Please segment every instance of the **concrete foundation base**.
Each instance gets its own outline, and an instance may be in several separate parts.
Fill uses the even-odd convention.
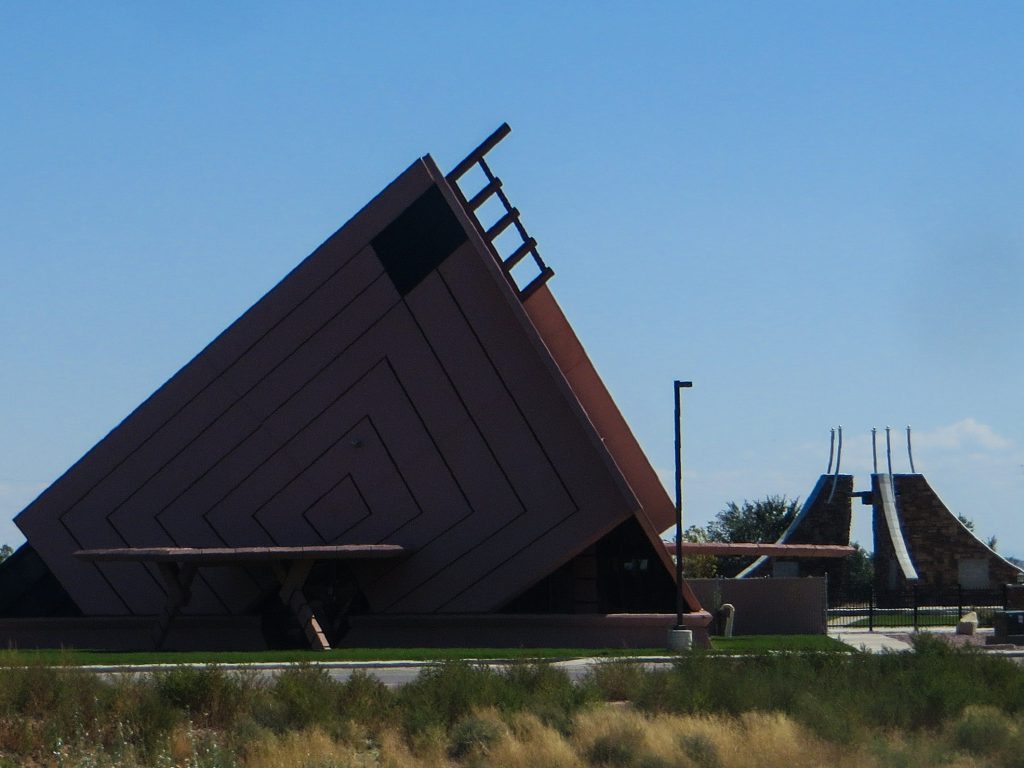
[[[528,615],[520,614],[394,615],[350,616],[350,629],[337,647],[510,647],[565,648],[662,648],[667,634],[672,635],[676,614],[558,614]],[[156,616],[98,617],[0,619],[0,648],[67,648],[117,650],[150,650],[153,646],[152,634]],[[200,616],[184,615],[174,618],[165,646],[166,650],[259,650],[267,648],[259,616]],[[703,611],[683,614],[687,647],[709,648],[710,613]]]
[[[349,630],[338,647],[503,647],[592,648],[660,648],[665,642],[666,632],[675,626],[676,614],[451,614],[409,615],[380,614],[350,617]],[[684,625],[692,634],[692,644],[697,647],[710,647],[708,627],[712,619],[709,612],[684,613]]]
[[[693,644],[693,634],[692,630],[671,628],[668,632],[667,646],[670,651],[687,651],[691,649]]]
[[[8,618],[0,619],[0,648],[66,648],[117,651],[153,651],[153,631],[158,619],[154,616],[126,616],[122,617],[72,617]],[[259,616],[204,616],[182,615],[174,618],[164,646],[164,650],[263,650],[267,647]]]

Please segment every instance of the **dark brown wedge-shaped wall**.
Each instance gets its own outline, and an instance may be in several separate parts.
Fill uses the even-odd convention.
[[[836,475],[822,475],[791,525],[777,541],[781,544],[849,545],[851,539],[853,475]],[[760,557],[739,575],[744,578],[751,578],[771,576],[828,576],[830,590],[840,590],[845,580],[846,558],[802,558]]]
[[[879,484],[884,475],[873,475],[875,550],[875,589],[880,595],[905,589],[909,586],[924,588],[944,588],[960,586],[966,589],[986,589],[1014,582],[1021,571],[989,548],[971,532],[943,502],[921,474],[894,474],[893,479],[896,511],[905,546],[917,576],[917,580],[907,580],[899,566],[897,552],[884,517]]]
[[[503,605],[638,512],[638,502],[499,268],[432,160],[426,157],[414,164],[118,426],[16,518],[20,529],[78,606],[88,615],[158,614],[164,602],[164,591],[152,564],[86,562],[72,557],[75,550],[134,547],[249,547],[387,543],[400,545],[412,553],[400,561],[353,566],[372,613],[487,612]],[[189,613],[242,613],[268,589],[257,569],[204,567],[193,584]]]

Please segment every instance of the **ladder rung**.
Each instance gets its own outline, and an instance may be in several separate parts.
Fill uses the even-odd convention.
[[[494,224],[491,228],[486,231],[485,236],[488,240],[492,242],[506,229],[514,222],[518,220],[519,214],[517,208],[512,208]]]
[[[492,195],[502,186],[501,180],[495,177],[475,195],[467,204],[469,210],[475,211]]]
[[[503,263],[506,269],[511,269],[517,265],[525,256],[533,251],[538,246],[536,241],[532,236],[517,248]]]
[[[504,123],[497,129],[452,170],[446,177],[448,181],[455,181],[463,175],[477,162],[498,143],[512,131],[507,123]]]

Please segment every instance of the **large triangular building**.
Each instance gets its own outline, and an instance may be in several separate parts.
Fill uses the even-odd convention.
[[[622,642],[646,642],[672,624],[676,591],[671,560],[658,534],[674,522],[674,507],[545,283],[551,274],[483,157],[508,130],[505,125],[446,177],[429,156],[420,158],[121,423],[16,518],[31,550],[83,617],[187,617],[264,616],[290,600],[300,623],[313,620],[322,641],[371,643],[437,626],[439,643],[467,616],[488,616],[513,645],[520,625],[541,639],[544,626],[582,626],[580,617],[600,618]],[[504,216],[482,225],[475,214],[487,199],[501,201]],[[504,231],[520,234],[513,252],[500,255],[495,243]],[[470,169],[481,175],[484,187],[464,192],[457,181]]]

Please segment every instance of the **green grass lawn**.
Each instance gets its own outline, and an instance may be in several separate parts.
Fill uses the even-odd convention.
[[[851,650],[849,646],[825,635],[751,635],[749,636],[735,636],[730,638],[716,637],[712,638],[713,648],[712,653],[741,654],[776,652],[845,652]]]
[[[32,664],[63,666],[83,666],[90,665],[121,666],[190,663],[237,664],[301,662],[434,661],[471,659],[550,660],[590,657],[618,658],[640,656],[664,656],[670,653],[663,648],[630,649],[614,648],[593,649],[589,648],[338,648],[327,652],[304,650],[269,651],[121,652],[70,649],[60,650],[10,650],[0,652],[0,666],[18,666]],[[767,635],[713,638],[713,653],[751,653],[775,651],[831,651],[848,649],[845,645],[823,635]]]

